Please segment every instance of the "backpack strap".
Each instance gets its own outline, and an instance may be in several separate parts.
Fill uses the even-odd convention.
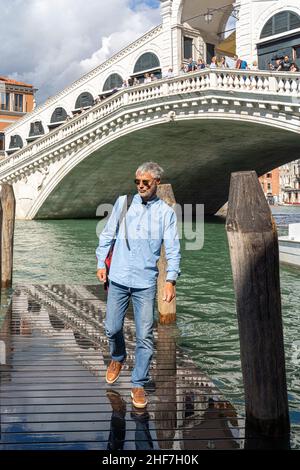
[[[126,213],[124,217],[125,233],[125,238],[127,247],[130,252],[130,247],[127,234],[126,219],[125,217],[132,203],[134,195],[131,194],[126,196],[127,200],[127,208]]]
[[[125,236],[126,244],[129,251],[130,249],[130,247],[127,234],[126,219],[126,215],[132,203],[134,196],[135,195],[129,194],[131,195],[126,195],[126,207],[124,203],[124,206],[121,212],[119,220],[117,225],[116,232],[116,236],[124,218],[125,232]]]
[[[128,196],[127,194],[127,211],[128,211],[132,203],[134,196],[133,194],[129,194]]]

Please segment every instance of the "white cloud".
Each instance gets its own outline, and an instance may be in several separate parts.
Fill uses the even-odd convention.
[[[135,10],[129,7],[134,3],[130,0],[9,0],[0,0],[1,27],[0,34],[0,45],[1,67],[0,74],[30,83],[39,89],[37,96],[38,103],[56,93],[88,71],[95,67],[161,21],[158,9],[151,8],[143,2],[139,1]]]

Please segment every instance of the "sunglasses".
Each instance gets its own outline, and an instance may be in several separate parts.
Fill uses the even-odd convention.
[[[154,179],[150,180],[139,179],[135,179],[134,182],[138,187],[142,182],[143,186],[149,187],[151,186],[153,181],[154,181]]]

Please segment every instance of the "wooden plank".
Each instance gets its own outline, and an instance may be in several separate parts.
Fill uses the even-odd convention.
[[[95,441],[81,441],[83,442],[71,443],[60,442],[52,443],[30,443],[14,444],[0,445],[0,450],[48,450],[107,450],[107,443]],[[186,445],[183,450],[205,450],[210,449],[221,450],[238,448],[240,447],[236,442],[233,447],[232,443],[225,439],[214,439],[213,443],[208,440],[204,439],[200,441],[197,439],[191,439],[191,446]],[[153,448],[149,446],[148,442],[146,441],[139,441],[138,450],[150,450],[169,449],[169,443],[167,439],[163,440],[153,441]],[[130,441],[125,439],[123,450],[135,450],[137,449],[135,440]],[[174,444],[178,447],[182,441],[179,439],[175,439]],[[148,446],[143,448],[142,444],[143,442]]]
[[[101,423],[110,421],[111,417],[111,410],[108,414],[80,412],[75,415],[71,413],[43,414],[26,414],[8,415],[3,417],[3,424],[18,423],[25,423],[29,425],[39,423],[44,425],[44,429],[48,429],[48,423],[70,423],[70,427],[72,423],[95,423],[93,422]],[[232,416],[224,414],[218,417],[209,417],[209,426],[213,427],[217,425],[217,422],[225,425]],[[186,419],[179,419],[180,427],[184,426],[185,422],[190,426],[192,425],[196,427],[201,421],[198,416],[194,417],[191,416]],[[155,416],[154,412],[150,412],[149,415],[152,422],[154,418],[156,422],[165,422],[165,418]],[[245,427],[245,421],[240,419],[238,426],[235,426],[235,430],[244,429]],[[129,412],[125,420],[129,422],[133,419]]]
[[[26,399],[30,396],[33,401],[37,398],[45,399],[45,392],[47,392],[47,397],[50,401],[53,398],[62,398],[71,396],[75,399],[78,397],[82,397],[83,401],[85,398],[94,397],[101,399],[106,396],[106,390],[102,389],[103,390],[95,389],[97,390],[81,389],[72,391],[72,389],[66,390],[33,390],[29,389],[25,390],[14,390],[12,387],[8,392],[3,390],[0,394],[0,398],[4,404],[6,399],[12,400],[17,399]],[[203,394],[201,394],[201,400],[196,398],[193,403],[196,404],[203,403],[202,398],[209,398],[213,394],[219,391],[216,389],[212,390],[208,393],[205,393],[205,389],[203,389]],[[185,403],[184,400],[177,399],[175,403],[181,404]],[[158,399],[156,395],[152,395],[151,400],[157,401]],[[225,401],[220,398],[217,402],[223,403]]]
[[[43,434],[52,432],[61,433],[70,432],[74,432],[80,430],[80,432],[99,431],[103,431],[103,423],[102,419],[97,421],[84,421],[62,422],[47,422],[47,429],[45,429],[45,423],[29,423],[26,420],[26,425],[29,433],[39,433]],[[10,423],[2,424],[2,434],[16,434],[16,438],[17,437],[22,434],[26,434],[27,431],[17,433],[13,430],[14,428]],[[218,429],[218,423],[211,422],[211,427],[204,427],[200,424],[196,424],[193,428],[195,430],[206,429],[211,432]],[[136,424],[133,418],[132,419],[129,414],[126,418],[126,430],[135,430]],[[164,422],[162,422],[161,430],[169,431],[176,430],[176,428],[171,429],[164,426]],[[241,431],[245,428],[241,426],[239,429]]]
[[[107,443],[109,430],[102,429],[95,432],[82,430],[62,432],[58,431],[57,432],[53,431],[51,433],[22,433],[8,433],[4,434],[5,440],[5,445],[20,442],[20,438],[23,438],[23,442],[25,441],[34,443],[35,442],[45,442],[53,440],[69,442],[86,442],[84,441],[94,442],[92,441]],[[219,439],[216,435],[216,429],[214,430],[205,429],[205,436],[203,439],[208,440]],[[135,441],[134,433],[135,429],[130,428],[126,428],[126,435],[131,434],[131,440]],[[151,437],[152,437],[152,441],[161,441],[164,439],[157,438],[154,431]],[[130,436],[126,437],[126,442],[130,442]],[[143,439],[139,439],[141,442]]]

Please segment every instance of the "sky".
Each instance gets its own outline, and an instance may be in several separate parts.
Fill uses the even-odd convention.
[[[34,85],[38,90],[36,97],[37,104],[41,103],[97,66],[147,31],[161,22],[159,7],[160,0],[0,0],[1,27],[0,32],[0,55],[1,59],[0,74],[18,80]]]

